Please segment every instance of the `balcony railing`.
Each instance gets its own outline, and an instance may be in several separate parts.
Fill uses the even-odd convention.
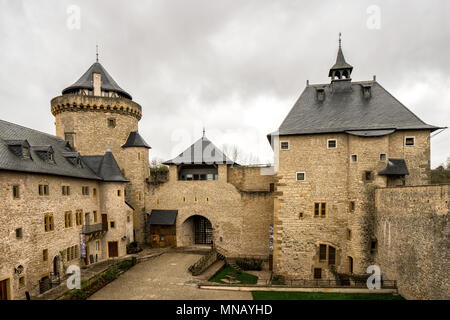
[[[87,225],[83,225],[82,228],[82,233],[85,234],[89,234],[106,231],[108,230],[107,225],[107,224],[98,223],[98,224]]]

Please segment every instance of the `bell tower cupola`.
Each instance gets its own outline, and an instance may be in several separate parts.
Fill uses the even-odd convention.
[[[341,41],[341,33],[339,33],[339,47],[336,61],[335,63],[331,68],[329,72],[329,77],[331,77],[331,82],[338,81],[351,81],[351,75],[353,68],[353,66],[349,64],[345,61],[344,55],[342,50]]]

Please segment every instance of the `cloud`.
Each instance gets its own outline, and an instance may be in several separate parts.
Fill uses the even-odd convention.
[[[343,47],[346,58],[354,67],[353,78],[357,80],[371,79],[374,74],[382,85],[427,123],[448,126],[450,121],[448,85],[450,80],[449,45],[450,28],[445,16],[450,8],[447,0],[428,2],[417,0],[408,2],[408,6],[391,1],[327,1],[315,2],[292,0],[277,1],[259,0],[200,0],[69,1],[12,1],[2,0],[0,15],[0,40],[2,44],[0,55],[0,92],[2,99],[0,118],[54,134],[53,117],[50,112],[50,100],[80,77],[95,59],[95,44],[100,46],[100,60],[121,87],[128,91],[143,108],[144,115],[140,123],[140,131],[153,147],[151,155],[166,159],[182,149],[172,138],[174,132],[183,130],[191,143],[200,137],[202,126],[206,127],[208,137],[219,146],[229,143],[258,156],[262,162],[273,157],[265,135],[278,127],[304,88],[307,78],[313,83],[326,83],[329,69],[336,57],[338,32],[343,32]],[[448,130],[432,139],[432,167],[444,162],[449,153],[450,134]],[[70,30],[67,26],[69,5],[80,6],[80,29]],[[369,29],[367,8],[375,4],[380,10],[380,29]]]

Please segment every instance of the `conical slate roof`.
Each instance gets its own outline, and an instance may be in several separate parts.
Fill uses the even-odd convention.
[[[178,165],[181,164],[234,164],[234,162],[230,159],[218,148],[208,139],[204,136],[203,136],[178,156],[171,160],[165,162],[163,163],[168,165],[173,164]]]
[[[83,162],[87,164],[96,174],[97,176],[101,177],[104,181],[115,182],[129,182],[123,176],[121,171],[111,151],[108,150],[103,156],[82,156]]]
[[[99,62],[95,62],[81,77],[80,79],[70,86],[66,88],[62,91],[62,94],[66,94],[78,89],[88,89],[93,90],[93,73],[101,73],[101,86],[102,90],[110,91],[115,92],[131,100],[132,100],[131,94],[129,94],[120,87],[106,70]]]
[[[146,148],[151,149],[151,148],[144,140],[137,131],[133,131],[135,132],[130,132],[130,133],[126,142],[123,146],[122,144],[122,148],[133,147],[142,147]]]
[[[341,70],[348,69],[352,70],[353,68],[353,66],[347,63],[345,60],[341,47],[339,47],[339,48],[336,61],[335,63],[330,70],[329,74],[330,78],[332,75],[332,71],[335,70]]]

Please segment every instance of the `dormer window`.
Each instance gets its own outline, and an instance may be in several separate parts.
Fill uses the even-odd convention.
[[[316,90],[317,100],[320,101],[324,101],[325,99],[325,92],[324,88],[317,88]]]
[[[7,144],[9,149],[17,156],[22,158],[27,159],[31,158],[30,153],[30,146],[27,140],[5,140],[6,144]]]
[[[66,159],[66,160],[70,162],[73,165],[78,167],[82,167],[81,159],[79,153],[77,152],[65,152],[62,154]]]
[[[32,148],[37,155],[43,160],[51,163],[55,163],[54,156],[54,152],[53,148],[49,145],[45,146],[33,146]]]
[[[23,157],[28,158],[30,157],[29,148],[30,147],[23,147]]]
[[[362,88],[363,96],[365,99],[369,99],[371,96],[371,85],[362,85]]]

